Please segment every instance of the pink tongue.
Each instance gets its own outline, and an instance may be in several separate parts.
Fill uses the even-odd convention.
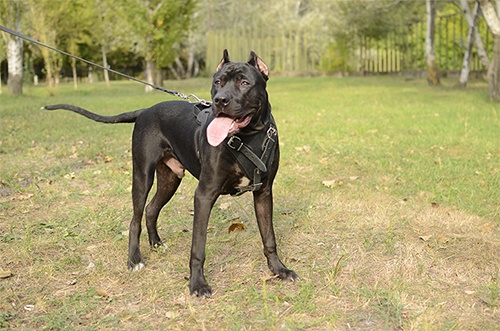
[[[233,124],[234,120],[228,117],[216,117],[209,125],[207,128],[207,139],[210,145],[215,147],[219,145],[227,136]]]

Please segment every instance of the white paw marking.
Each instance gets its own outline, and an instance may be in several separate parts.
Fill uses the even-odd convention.
[[[141,263],[138,264],[134,266],[133,271],[138,271],[144,268],[145,268],[145,264],[141,262]]]

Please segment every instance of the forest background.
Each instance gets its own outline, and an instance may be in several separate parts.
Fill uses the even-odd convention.
[[[464,14],[468,10],[469,17],[476,2],[464,0],[386,0],[358,1],[282,0],[268,1],[156,0],[141,1],[85,0],[64,1],[2,0],[0,4],[0,24],[47,44],[75,55],[161,86],[164,79],[174,78],[181,79],[212,74],[224,48],[229,48],[234,60],[245,61],[250,49],[255,50],[273,71],[306,75],[338,72],[359,74],[400,72],[415,75],[426,71],[426,39],[430,4],[434,12],[436,61],[442,75],[457,74],[462,68],[463,58],[467,50],[469,25]],[[97,70],[86,64],[28,42],[23,43],[3,32],[0,41],[0,73],[3,83],[7,83],[9,75],[8,62],[9,42],[17,41],[18,57],[22,64],[22,82],[47,81],[50,95],[61,79],[73,80],[76,88],[79,81],[121,79],[105,71]],[[488,56],[493,58],[495,40],[481,15],[479,15],[475,44],[479,38],[487,54],[482,56],[476,49],[472,50],[471,69],[475,72],[486,72],[489,64]],[[498,1],[481,1],[498,11]]]

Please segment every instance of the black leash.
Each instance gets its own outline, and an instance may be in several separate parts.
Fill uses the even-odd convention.
[[[89,61],[60,50],[42,43],[38,41],[28,37],[16,31],[12,30],[0,25],[0,30],[18,37],[39,45],[50,49],[70,57],[77,59],[86,63],[108,71],[122,76],[135,81],[142,83],[151,87],[154,89],[162,91],[189,101],[192,97],[195,101],[204,104],[211,104],[205,100],[199,98],[192,94],[190,95],[186,95],[182,93],[164,88],[141,80],[127,75],[114,70]]]

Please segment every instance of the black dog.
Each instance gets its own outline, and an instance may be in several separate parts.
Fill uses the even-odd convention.
[[[133,166],[133,178],[132,195],[134,214],[130,225],[129,238],[128,268],[135,271],[145,266],[139,249],[142,218],[148,194],[153,184],[155,172],[157,177],[157,192],[146,209],[146,223],[150,243],[153,247],[163,245],[157,230],[157,218],[162,207],[171,199],[179,185],[186,169],[199,180],[194,197],[194,218],[190,264],[190,293],[199,296],[211,297],[211,289],[205,279],[203,270],[208,220],[213,206],[220,194],[236,195],[249,191],[253,191],[255,212],[269,268],[282,279],[294,281],[299,279],[298,275],[285,267],[278,257],[272,221],[273,209],[272,186],[279,165],[279,148],[277,133],[268,98],[266,87],[269,72],[264,62],[252,51],[247,63],[231,63],[226,49],[214,76],[211,93],[213,103],[211,107],[193,104],[185,101],[169,101],[160,103],[148,108],[113,116],[102,116],[75,106],[63,104],[43,107],[48,110],[63,109],[75,112],[95,121],[107,123],[135,123],[132,142]]]

